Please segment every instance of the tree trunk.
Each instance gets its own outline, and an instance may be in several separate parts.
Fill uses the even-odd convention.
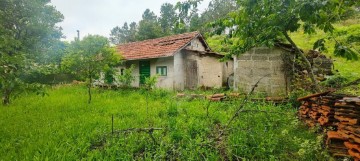
[[[92,99],[91,88],[92,82],[92,78],[91,75],[89,79],[88,90],[88,96],[89,94],[88,104],[90,104]]]
[[[2,100],[3,105],[7,105],[10,104],[10,100],[11,90],[9,89],[4,89],[3,93]]]
[[[296,51],[300,57],[304,60],[306,65],[306,69],[308,72],[311,80],[313,84],[315,89],[314,90],[314,91],[319,93],[320,91],[321,93],[321,90],[318,84],[316,79],[315,78],[314,73],[312,69],[310,61],[308,60],[304,54],[297,46],[287,33],[287,32],[284,31],[283,34],[293,47],[295,47]]]

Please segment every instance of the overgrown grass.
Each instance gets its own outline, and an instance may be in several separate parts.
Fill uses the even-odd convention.
[[[87,101],[86,88],[81,86],[63,86],[49,89],[49,96],[42,97],[31,94],[25,94],[17,99],[9,106],[0,106],[0,160],[135,160],[221,160],[226,159],[235,160],[239,159],[250,160],[329,160],[328,155],[321,147],[322,138],[317,138],[315,134],[299,123],[295,115],[296,110],[287,105],[275,106],[263,103],[248,103],[244,106],[244,110],[229,127],[224,128],[228,121],[240,104],[241,100],[228,101],[210,104],[209,116],[206,115],[206,107],[209,101],[198,99],[190,100],[175,98],[175,93],[162,90],[156,90],[149,93],[136,90],[120,90],[114,91],[97,89],[94,93],[93,102],[89,105]],[[118,131],[131,128],[148,128],[150,127],[162,128],[151,133],[130,131],[125,132]],[[112,135],[111,116],[114,115],[114,129],[119,132]]]

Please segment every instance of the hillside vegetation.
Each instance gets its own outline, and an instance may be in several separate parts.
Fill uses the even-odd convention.
[[[360,71],[358,70],[360,67],[360,60],[347,60],[344,58],[334,56],[334,51],[335,39],[330,39],[326,41],[327,51],[322,53],[335,60],[334,65],[335,65],[335,69],[339,71],[339,74],[351,80],[355,79],[360,78]],[[360,41],[356,40],[355,42],[351,42],[351,38],[360,39],[360,19],[352,19],[341,22],[335,25],[336,30],[333,35],[337,41],[345,42],[350,43],[346,45],[351,45],[358,51],[360,51]],[[302,32],[296,32],[291,34],[291,36],[301,48],[307,51],[313,48],[313,44],[320,38],[326,38],[332,36],[319,31],[315,34],[311,35],[307,35]]]
[[[92,104],[87,104],[86,87],[80,86],[61,86],[49,89],[48,96],[42,97],[32,94],[24,94],[10,105],[5,107],[0,105],[0,160],[138,160],[222,160],[226,159],[239,160],[262,160],[266,159],[283,160],[329,160],[327,153],[321,148],[322,138],[311,132],[299,122],[295,114],[296,110],[287,105],[276,106],[260,102],[256,103],[246,103],[244,109],[226,131],[224,127],[239,105],[242,100],[211,103],[202,99],[174,98],[174,93],[160,90],[156,90],[149,93],[136,90],[95,90]],[[140,131],[145,128],[160,128],[153,131]],[[112,134],[112,116],[114,116],[114,134]],[[206,107],[210,107],[207,115]],[[225,134],[219,137],[220,132]]]
[[[340,84],[346,84],[359,79],[360,77],[360,60],[347,60],[346,58],[338,57],[333,54],[334,52],[335,41],[343,42],[347,46],[351,47],[359,53],[360,49],[360,20],[358,15],[357,18],[350,19],[334,25],[336,29],[332,35],[319,31],[315,34],[311,35],[307,35],[302,32],[296,32],[291,34],[291,36],[294,40],[300,47],[306,51],[313,49],[313,44],[319,39],[324,38],[328,38],[330,39],[327,39],[325,44],[328,50],[321,53],[334,60],[334,70],[335,76],[330,77],[331,81]],[[339,93],[344,93],[354,95],[360,95],[360,84],[354,85],[338,90]],[[328,37],[335,37],[331,38]]]

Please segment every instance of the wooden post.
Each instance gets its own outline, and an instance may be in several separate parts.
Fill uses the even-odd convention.
[[[112,113],[112,134],[114,134],[114,115]]]

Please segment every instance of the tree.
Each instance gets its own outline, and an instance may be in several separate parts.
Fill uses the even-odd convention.
[[[197,14],[193,14],[195,15],[191,18],[189,28],[190,31],[195,31],[199,30],[202,26],[203,22],[202,24],[201,19],[199,15],[200,14],[195,13]]]
[[[333,32],[334,28],[332,24],[340,20],[341,15],[358,2],[351,0],[324,0],[320,1],[308,0],[238,0],[239,9],[233,12],[229,13],[228,17],[221,20],[214,24],[214,26],[224,26],[231,30],[228,38],[238,38],[234,44],[230,54],[237,54],[246,52],[252,47],[265,45],[271,47],[279,40],[284,40],[290,43],[298,55],[306,63],[306,68],[313,83],[315,91],[319,92],[320,90],[313,73],[311,65],[303,52],[295,43],[289,35],[289,32],[294,32],[302,29],[307,34],[315,33],[317,29],[327,32]],[[345,52],[344,51],[344,55],[352,53]]]
[[[9,104],[11,96],[15,91],[24,89],[27,85],[28,86],[20,76],[21,74],[28,73],[27,71],[35,64],[34,62],[38,56],[49,48],[51,42],[60,38],[61,34],[60,28],[55,26],[55,24],[62,21],[63,17],[61,13],[56,10],[53,6],[49,5],[50,0],[2,0],[0,3],[0,77],[0,89],[2,97],[2,104]]]
[[[85,37],[80,41],[75,41],[71,43],[69,48],[68,53],[64,58],[62,62],[62,66],[70,72],[79,76],[83,79],[86,79],[88,90],[89,100],[88,98],[88,103],[91,103],[92,96],[91,91],[92,85],[94,80],[99,78],[100,73],[111,67],[116,65],[120,61],[119,56],[115,55],[115,50],[110,47],[108,40],[104,37],[96,35],[89,35]]]
[[[144,40],[157,38],[163,36],[163,34],[160,25],[157,20],[157,16],[151,11],[148,9],[146,9],[142,16],[142,20],[139,23],[139,25],[137,35],[137,40]]]
[[[129,28],[130,26],[128,38],[128,42],[133,42],[137,41],[136,37],[137,31],[137,27],[138,27],[136,23],[137,22],[132,22],[131,24],[130,22]]]
[[[135,65],[133,64],[129,67],[131,68],[127,68],[122,71],[121,75],[118,76],[119,82],[125,87],[130,87],[132,82],[135,80],[135,75],[134,77],[132,73],[135,67]]]
[[[175,7],[172,4],[168,3],[164,3],[161,7],[160,11],[160,15],[159,22],[162,29],[162,32],[166,34],[167,35],[171,34],[172,30],[173,30],[174,26],[178,19],[177,14],[175,11]]]
[[[201,3],[202,0],[186,0],[188,1],[181,2],[177,2],[177,3],[174,8],[178,10],[178,20],[175,25],[174,32],[175,33],[177,34],[186,32],[190,30],[194,31],[195,29],[198,25],[199,18],[198,11],[197,7],[199,3]]]
[[[188,1],[181,2],[177,2],[176,6],[175,7],[179,12],[179,19],[181,20],[187,25],[189,24],[191,19],[198,11],[197,7],[201,2],[203,0],[186,0]]]
[[[126,21],[123,26],[123,27],[120,28],[119,26],[114,27],[111,31],[109,40],[110,40],[112,44],[118,44],[132,42],[136,41],[135,34],[136,36],[136,23],[134,22],[131,23],[129,27]]]
[[[123,33],[122,29],[118,26],[114,27],[112,30],[111,28],[110,35],[109,39],[111,43],[117,45],[115,44],[119,44],[121,43],[123,39],[122,35]]]
[[[212,22],[215,20],[221,19],[227,16],[227,14],[234,11],[238,9],[238,6],[235,0],[211,0],[208,7],[201,15],[201,19],[202,17],[203,22],[208,23],[208,22]]]

